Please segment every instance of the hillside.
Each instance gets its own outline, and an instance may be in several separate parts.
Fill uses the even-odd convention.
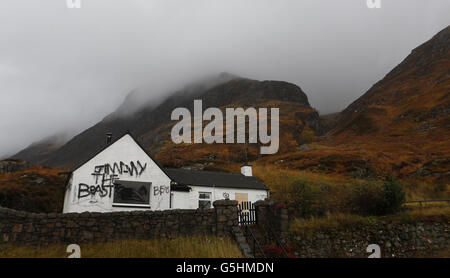
[[[185,144],[173,145],[170,136],[171,127],[177,122],[170,120],[172,111],[178,107],[186,107],[193,113],[194,99],[201,99],[203,103],[203,111],[209,107],[217,107],[223,109],[230,107],[246,107],[265,108],[276,107],[280,108],[280,152],[288,152],[302,144],[314,140],[321,132],[321,124],[318,113],[310,106],[306,94],[296,85],[280,81],[259,81],[231,76],[230,80],[211,86],[191,86],[174,93],[159,104],[149,103],[134,113],[124,113],[124,107],[129,107],[128,102],[132,102],[133,95],[129,96],[119,108],[92,127],[77,135],[61,147],[54,151],[47,154],[46,158],[37,157],[42,164],[61,168],[71,168],[88,158],[106,144],[106,133],[110,132],[117,137],[129,130],[147,150],[161,159],[163,164],[173,166],[189,165],[193,163],[200,163],[211,159],[219,162],[253,160],[259,156],[259,147],[254,144],[248,146],[248,150],[239,144],[196,144],[188,146],[189,152],[179,152],[187,147]],[[24,158],[23,154],[32,150],[19,152],[15,157]]]
[[[46,160],[50,154],[57,150],[65,144],[70,138],[65,134],[58,134],[56,135],[50,136],[39,141],[31,144],[27,147],[14,155],[14,157],[36,164],[43,164]]]
[[[358,99],[350,105],[330,122],[328,118],[323,119],[327,126],[333,127],[320,141],[305,147],[303,151],[266,158],[264,162],[270,164],[279,162],[285,168],[317,171],[328,174],[335,173],[359,177],[379,177],[391,174],[402,178],[425,179],[440,184],[449,184],[450,168],[450,27],[447,27],[425,43],[413,50],[408,57]]]
[[[62,208],[65,184],[67,179],[67,172],[30,164],[22,160],[6,160],[0,161],[0,206],[7,207],[13,209],[31,212],[44,212],[48,213],[55,212],[60,212]]]
[[[382,151],[401,163],[396,170],[401,172],[405,168],[404,174],[435,177],[448,180],[450,173],[450,40],[450,27],[447,27],[436,35],[430,40],[413,50],[407,58],[357,100],[350,105],[340,114],[337,126],[329,133],[336,145],[348,145],[349,141],[365,148]]]
[[[393,141],[404,142],[404,138],[414,139],[415,143],[420,143],[427,147],[434,147],[436,141],[440,142],[447,141],[450,129],[450,28],[449,26],[427,42],[413,50],[409,56],[363,95],[340,113],[338,125],[331,133],[336,139],[345,140],[351,137],[353,139],[357,138],[363,140],[377,136],[377,141],[381,138],[397,138]]]

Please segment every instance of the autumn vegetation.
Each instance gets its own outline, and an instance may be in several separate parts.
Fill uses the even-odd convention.
[[[229,238],[205,237],[193,237],[191,238],[178,238],[170,240],[166,239],[148,240],[132,240],[116,241],[105,243],[96,243],[80,244],[81,254],[81,258],[241,258],[242,254],[236,243]],[[72,254],[66,252],[67,245],[53,245],[45,247],[17,246],[2,244],[0,247],[0,258],[66,258]]]
[[[290,230],[293,231],[313,231],[321,229],[328,229],[347,226],[350,227],[354,227],[360,225],[371,224],[375,225],[379,221],[389,221],[389,223],[407,223],[409,222],[414,223],[420,220],[425,222],[436,221],[439,219],[446,221],[450,218],[450,207],[435,207],[433,208],[425,208],[418,210],[407,210],[393,215],[379,216],[363,216],[355,214],[335,213],[337,214],[328,214],[323,217],[297,218],[291,223]]]
[[[39,166],[35,166],[31,168],[23,171],[0,174],[0,206],[30,212],[41,213],[62,212],[65,184],[67,180],[67,171],[60,170]]]

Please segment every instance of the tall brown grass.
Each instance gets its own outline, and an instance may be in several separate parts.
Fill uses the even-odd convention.
[[[375,224],[380,221],[387,221],[393,223],[404,223],[422,221],[428,221],[430,217],[438,217],[446,219],[450,219],[450,207],[438,207],[434,208],[427,208],[408,210],[392,215],[376,217],[374,216],[363,216],[359,215],[338,213],[339,214],[328,214],[324,217],[311,217],[307,219],[303,218],[297,218],[292,221],[290,227],[290,232],[300,232],[304,233],[322,229],[331,229],[341,227],[351,226],[355,227],[359,225],[368,225]]]
[[[80,244],[82,258],[241,258],[242,254],[237,244],[229,238],[207,237],[194,237],[190,238],[179,238],[171,240],[162,239],[154,240],[135,240],[119,241],[104,243],[98,243]],[[0,258],[64,258],[69,256],[70,254],[66,252],[67,245],[53,245],[46,247],[39,248],[27,246],[0,245]]]
[[[346,177],[327,175],[305,171],[277,168],[276,166],[264,165],[254,165],[254,175],[261,179],[265,184],[269,186],[271,194],[271,199],[287,204],[292,209],[298,211],[291,211],[295,216],[301,210],[300,208],[305,202],[303,193],[299,192],[297,186],[304,184],[309,192],[311,205],[308,210],[313,213],[325,214],[327,213],[348,212],[348,199],[355,185],[366,181]],[[296,200],[300,197],[301,200]]]
[[[291,202],[292,185],[297,181],[305,182],[320,192],[320,198],[326,211],[342,211],[342,207],[352,191],[355,187],[370,183],[374,185],[380,185],[384,182],[380,179],[364,179],[332,174],[319,173],[307,171],[288,169],[284,169],[275,165],[271,165],[254,163],[253,170],[254,175],[263,181],[271,189],[271,198],[277,201],[285,203]],[[412,179],[405,179],[400,181],[406,194],[406,201],[426,200],[437,199],[450,199],[450,184],[429,183],[431,182]]]

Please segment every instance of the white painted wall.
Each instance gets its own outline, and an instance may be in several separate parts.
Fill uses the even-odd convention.
[[[191,186],[189,186],[193,189],[189,192],[181,192],[173,191],[172,204],[172,208],[177,209],[198,209],[199,193],[202,192],[211,192],[212,199],[211,204],[216,200],[221,200],[225,199],[224,193],[228,194],[230,200],[235,200],[235,193],[248,193],[248,201],[253,203],[259,200],[263,200],[269,197],[269,193],[265,190],[243,189],[229,188],[217,187]]]
[[[188,192],[183,192],[173,191],[171,192],[172,196],[172,208],[175,209],[187,209],[191,208],[191,206],[189,202],[190,198],[190,193]]]
[[[74,212],[82,212],[86,211],[95,212],[104,212],[134,210],[162,210],[169,209],[170,195],[170,179],[162,170],[139,146],[130,135],[127,134],[112,144],[107,148],[98,154],[72,173],[72,177],[67,186],[64,203],[63,213]],[[95,185],[93,186],[101,185],[101,176],[96,182],[96,178],[93,174],[96,166],[107,164],[120,163],[120,160],[129,166],[132,161],[140,172],[141,168],[137,163],[138,160],[142,166],[146,164],[145,168],[140,175],[124,173],[118,176],[119,180],[150,182],[152,183],[150,190],[150,208],[120,207],[113,207],[114,188],[105,188],[108,192],[107,196],[101,197],[99,193],[85,197],[78,198],[80,184]],[[163,193],[158,192],[161,187],[165,189]]]

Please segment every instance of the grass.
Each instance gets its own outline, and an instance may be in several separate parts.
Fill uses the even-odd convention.
[[[297,232],[305,232],[317,230],[329,229],[361,225],[373,225],[380,221],[384,221],[394,223],[404,223],[422,221],[427,221],[434,217],[442,217],[450,220],[450,207],[436,207],[434,208],[427,208],[406,210],[403,212],[392,215],[378,217],[370,216],[363,216],[351,214],[329,214],[324,217],[312,217],[307,219],[297,218],[293,220],[290,226],[290,232],[296,233]]]
[[[82,258],[241,258],[242,254],[238,246],[229,238],[207,237],[195,237],[191,238],[179,238],[171,240],[162,239],[154,240],[139,240],[119,241],[104,243],[98,243],[80,244]],[[26,246],[0,245],[0,258],[67,258],[70,254],[66,252],[67,245],[53,245],[46,247],[39,248]]]
[[[446,199],[450,199],[450,184],[430,182],[411,179],[404,181],[405,187],[406,196],[407,200],[411,201],[420,200],[427,200]]]
[[[436,201],[422,202],[422,204],[418,202],[410,203],[405,204],[404,206],[408,208],[413,208],[432,207],[445,207],[449,205],[450,204],[449,201],[444,201],[434,200]]]
[[[450,250],[446,249],[444,250],[443,250],[432,253],[422,252],[424,253],[418,255],[421,255],[416,257],[423,258],[450,258]]]
[[[297,218],[293,220],[290,226],[290,231],[293,232],[311,230],[315,230],[335,228],[346,226],[349,226],[370,223],[370,217],[365,217],[357,215],[349,214],[337,213],[339,214],[328,214],[324,217],[312,217],[307,219],[301,218]]]
[[[305,181],[313,186],[332,188],[338,187],[342,190],[349,186],[351,182],[356,181],[346,177],[329,175],[319,173],[315,173],[307,171],[303,171],[279,168],[271,165],[259,165],[257,164],[253,166],[253,174],[270,187],[272,197],[278,201],[284,202],[288,200],[287,192],[290,192],[290,185],[297,180]]]
[[[348,203],[350,197],[355,187],[362,183],[369,182],[364,180],[335,175],[328,175],[321,173],[315,173],[307,171],[303,171],[277,168],[276,166],[264,165],[254,165],[254,175],[261,179],[271,189],[271,199],[288,205],[291,214],[297,216],[303,216],[311,214],[323,215],[327,213],[348,213],[350,209]],[[309,193],[305,194],[297,191],[299,184],[307,185]],[[381,182],[379,181],[370,181],[373,182]]]
[[[309,184],[314,189],[320,192],[321,203],[331,212],[344,212],[339,210],[348,198],[352,191],[356,186],[363,185],[368,183],[381,185],[384,181],[380,179],[373,178],[369,179],[356,178],[352,177],[334,174],[324,174],[324,173],[281,168],[280,166],[254,163],[253,168],[253,174],[264,182],[271,189],[271,198],[277,201],[285,203],[289,203],[292,199],[290,195],[292,191],[292,184],[296,181],[301,181]],[[410,179],[400,180],[406,195],[406,201],[450,199],[450,185],[439,183],[432,183],[425,181]],[[441,205],[437,203],[431,205]]]

